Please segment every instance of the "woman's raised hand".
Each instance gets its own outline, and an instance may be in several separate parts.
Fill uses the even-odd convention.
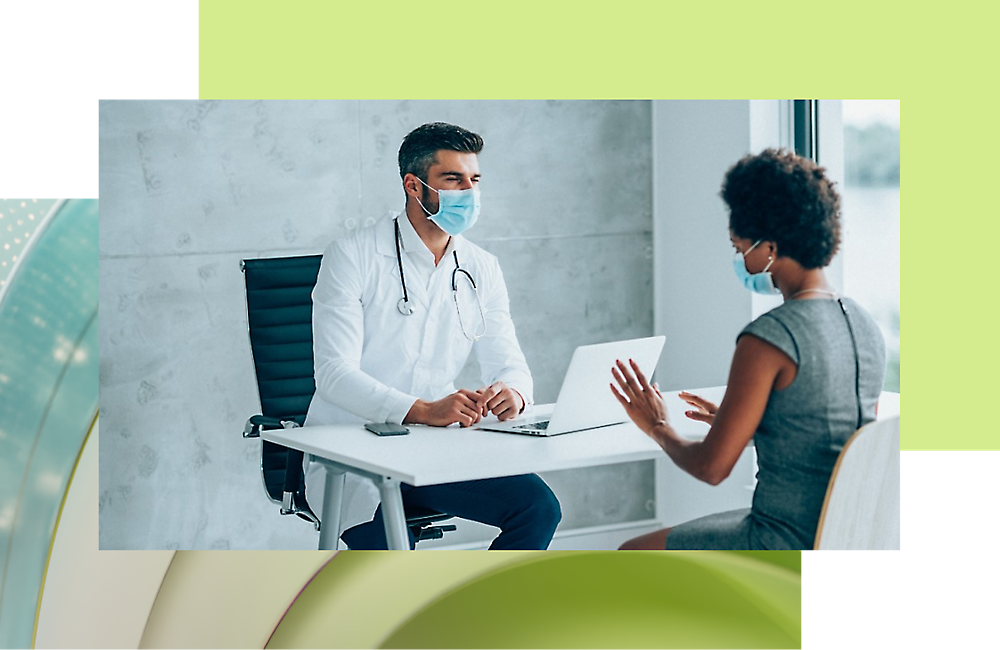
[[[689,410],[684,413],[690,419],[706,423],[712,426],[718,408],[715,404],[688,392],[682,391],[678,396],[688,404],[697,410]]]
[[[618,389],[613,383],[609,385],[616,398],[622,405],[628,415],[637,426],[648,435],[655,438],[653,431],[659,425],[668,423],[667,410],[661,394],[655,385],[650,385],[636,363],[630,359],[628,366],[619,359],[611,373],[618,384]]]

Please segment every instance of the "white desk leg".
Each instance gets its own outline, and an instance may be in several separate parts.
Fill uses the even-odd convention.
[[[336,550],[339,542],[343,494],[345,481],[345,472],[329,466],[325,466],[326,478],[324,489],[324,500],[318,550]]]
[[[384,521],[389,550],[410,550],[409,539],[405,523],[405,515],[401,498],[400,483],[397,479],[383,477],[377,482],[380,492]]]

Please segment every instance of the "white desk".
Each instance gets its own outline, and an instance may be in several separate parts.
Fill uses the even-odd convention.
[[[370,478],[379,487],[389,549],[409,549],[409,544],[400,492],[400,482],[420,486],[610,464],[661,457],[663,453],[659,446],[630,423],[550,437],[536,437],[452,426],[444,428],[408,424],[410,435],[379,437],[365,430],[362,425],[313,426],[295,429],[262,431],[263,439],[308,453],[328,468],[319,549],[335,549],[340,533],[339,526],[344,472],[350,472]],[[673,394],[666,396],[671,422],[680,435],[695,438],[704,436],[709,427],[684,417],[685,404]],[[721,400],[724,386],[696,391],[708,399]],[[549,413],[553,405],[536,406],[532,415]]]
[[[308,453],[328,467],[319,548],[325,550],[337,548],[344,473],[349,472],[370,478],[379,487],[389,549],[409,549],[399,483],[419,486],[611,464],[662,457],[664,451],[630,422],[618,425],[546,438],[456,427],[440,428],[409,424],[410,435],[380,437],[369,432],[361,425],[314,426],[294,429],[262,431],[262,439]],[[664,394],[672,427],[684,438],[699,439],[707,433],[708,425],[690,420],[683,415],[687,407],[673,392]],[[887,417],[899,414],[899,395],[884,393],[878,417]],[[713,387],[689,391],[717,403],[721,401],[726,387]],[[532,414],[545,414],[553,405],[537,406]]]

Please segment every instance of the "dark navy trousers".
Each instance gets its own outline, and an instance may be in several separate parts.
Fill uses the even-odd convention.
[[[401,491],[404,507],[413,506],[428,508],[466,519],[498,527],[502,530],[490,545],[490,550],[546,550],[561,518],[561,510],[557,499],[548,486],[536,474],[523,475],[420,487],[401,484]],[[344,532],[341,537],[351,550],[378,550],[387,548],[381,504],[376,511],[373,520],[353,527]],[[410,533],[410,549],[415,547],[415,538]]]

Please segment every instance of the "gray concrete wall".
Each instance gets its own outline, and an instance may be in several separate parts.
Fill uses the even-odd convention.
[[[259,409],[247,337],[240,258],[318,253],[327,243],[403,205],[395,153],[404,134],[421,123],[442,119],[481,132],[487,144],[481,156],[483,215],[468,237],[497,255],[504,270],[519,338],[535,377],[537,402],[553,402],[573,349],[581,344],[653,334],[651,106],[649,102],[276,102],[102,102],[100,109],[100,377],[102,434],[100,438],[100,548],[109,549],[315,548],[316,536],[304,521],[280,517],[262,493],[258,469],[259,443],[240,438],[244,420]],[[561,472],[548,477],[564,505],[566,526],[593,526],[652,515],[653,476],[648,467],[625,465],[594,471]],[[478,370],[471,366],[461,375],[460,385],[479,386]]]
[[[725,384],[737,334],[751,319],[752,295],[736,281],[732,267],[733,250],[728,235],[728,213],[719,193],[726,169],[751,150],[751,102],[745,101],[656,101],[653,107],[654,175],[654,244],[657,250],[654,276],[656,288],[655,329],[667,338],[657,371],[661,388],[672,390]]]
[[[668,391],[726,384],[737,335],[755,315],[780,304],[780,300],[751,294],[738,284],[732,269],[733,250],[728,235],[728,213],[719,193],[725,171],[743,155],[771,146],[782,146],[779,101],[735,100],[731,101],[655,101],[652,106],[653,138],[653,239],[656,252],[654,267],[654,330],[667,338],[657,371],[660,386]],[[669,526],[710,513],[750,506],[757,468],[753,449],[748,447],[726,481],[719,486],[706,486],[677,468],[667,459],[660,461],[657,507],[658,520]]]

